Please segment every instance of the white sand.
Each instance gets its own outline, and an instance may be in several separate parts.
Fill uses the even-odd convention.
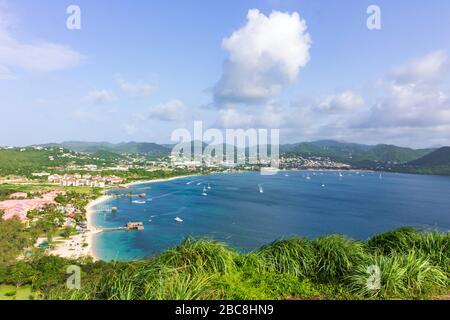
[[[87,227],[87,231],[70,237],[66,239],[62,238],[54,238],[53,241],[57,242],[49,252],[49,254],[59,256],[65,258],[76,259],[84,257],[91,256],[94,260],[98,260],[93,249],[93,236],[101,231],[101,229],[96,228],[93,222],[92,215],[94,212],[93,207],[111,198],[111,196],[104,195],[90,202],[86,208]]]
[[[170,181],[186,178],[190,177],[194,177],[201,176],[197,174],[193,174],[194,175],[178,176],[169,178],[165,178],[150,180],[138,181],[130,183],[123,185],[126,187],[134,186],[144,184],[154,183]]]

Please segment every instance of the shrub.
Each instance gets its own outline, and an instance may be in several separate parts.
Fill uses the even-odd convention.
[[[290,296],[301,297],[311,297],[317,294],[308,280],[301,280],[297,277],[291,274],[286,274],[274,272],[260,272],[254,271],[253,273],[247,272],[233,272],[217,276],[214,282],[214,286],[218,288],[222,292],[221,299],[230,300],[264,300],[285,299]]]
[[[15,297],[17,293],[16,291],[9,291],[4,294],[6,297]]]
[[[288,240],[279,240],[261,248],[256,254],[264,261],[266,269],[272,271],[289,274],[300,277],[305,277],[311,275],[314,270],[315,260],[313,248],[309,241],[302,239],[292,239]]]
[[[397,253],[386,256],[378,254],[371,256],[367,256],[365,260],[354,268],[351,274],[345,279],[351,292],[363,297],[376,298],[400,298],[404,297],[411,298],[425,296],[434,292],[441,288],[445,288],[448,280],[446,274],[438,267],[432,265],[427,257],[415,251],[411,251],[405,254]],[[369,272],[369,268],[374,266],[379,269],[379,287],[371,287],[368,285],[371,280],[375,280],[375,285],[377,275]]]
[[[180,269],[188,270],[192,272],[203,271],[209,271],[222,273],[235,269],[236,267],[234,260],[237,255],[238,254],[221,243],[205,239],[196,239],[189,237],[178,246],[170,249],[169,249],[156,258],[155,264],[156,263],[168,268]]]
[[[435,231],[421,234],[418,236],[415,242],[415,247],[429,258],[432,263],[442,268],[442,270],[446,272],[448,277],[450,277],[450,233],[440,233]]]
[[[396,251],[398,252],[411,250],[414,246],[414,244],[420,232],[420,230],[416,228],[406,227],[401,228],[390,231],[383,233],[377,234],[367,241],[367,246],[370,251],[380,253],[386,255]]]
[[[212,285],[212,278],[215,277],[211,274],[201,273],[192,274],[187,272],[178,272],[169,272],[155,281],[146,284],[144,293],[142,298],[146,300],[198,300],[217,299],[218,295],[217,291]]]
[[[355,265],[361,261],[364,256],[363,247],[361,243],[352,240],[344,236],[338,235],[333,235],[319,238],[313,242],[316,262],[317,274],[321,280],[330,282],[338,280],[349,272]]]

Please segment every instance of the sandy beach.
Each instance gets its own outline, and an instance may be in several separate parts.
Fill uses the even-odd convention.
[[[180,179],[192,177],[197,177],[201,175],[196,175],[192,174],[194,175],[179,176],[168,178],[157,179],[151,180],[146,180],[133,182],[126,184],[125,184],[122,186],[129,187],[144,184],[154,183],[171,181]]]
[[[90,202],[86,208],[87,227],[87,231],[73,236],[67,239],[61,238],[55,238],[53,239],[55,243],[53,248],[48,252],[52,255],[55,255],[66,258],[75,259],[90,256],[95,260],[98,260],[93,249],[93,236],[102,230],[96,227],[93,222],[92,216],[94,212],[93,207],[111,198],[112,196],[104,195]]]
[[[103,231],[95,226],[93,220],[94,208],[95,206],[112,198],[112,196],[104,195],[94,200],[90,201],[86,208],[87,231],[76,235],[74,235],[67,239],[59,237],[53,239],[54,241],[53,248],[49,250],[49,254],[71,259],[76,259],[91,256],[95,261],[99,260],[95,254],[95,249],[93,243],[94,236]],[[186,176],[181,176],[162,179],[158,179],[146,181],[138,181],[123,185],[126,187],[130,187],[142,184],[144,184],[171,181],[184,178],[199,176],[197,175],[188,175]]]

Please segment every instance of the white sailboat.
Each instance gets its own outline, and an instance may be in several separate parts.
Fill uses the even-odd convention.
[[[208,184],[208,190],[211,190],[211,187],[209,183]]]
[[[259,191],[262,195],[264,192],[263,188],[261,184],[258,185],[259,189]]]
[[[174,219],[177,223],[183,223],[183,220],[181,218],[177,217]]]
[[[204,187],[202,195],[204,196],[208,196],[206,188]]]

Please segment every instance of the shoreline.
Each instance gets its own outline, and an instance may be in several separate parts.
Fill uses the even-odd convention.
[[[87,231],[73,235],[66,239],[58,237],[59,238],[53,239],[57,242],[48,254],[70,259],[77,259],[87,257],[91,257],[95,261],[99,260],[94,251],[93,239],[95,234],[102,232],[102,230],[96,227],[93,222],[92,217],[94,212],[93,207],[111,198],[109,195],[103,195],[98,198],[90,201],[86,207],[86,211]]]
[[[101,229],[96,227],[93,221],[93,215],[95,211],[93,207],[106,201],[112,198],[112,196],[103,194],[103,195],[89,202],[86,208],[86,215],[87,227],[88,231],[86,233],[87,237],[86,241],[87,245],[87,250],[86,255],[92,257],[94,261],[100,260],[95,254],[94,245],[93,241],[95,237],[93,236],[103,231]]]
[[[193,174],[191,175],[177,176],[168,178],[164,178],[149,180],[145,180],[132,182],[125,184],[121,185],[128,188],[129,187],[144,184],[156,183],[161,182],[165,182],[172,181],[185,178],[203,176],[199,174]]]
[[[88,256],[92,257],[95,262],[101,260],[96,254],[95,250],[94,239],[95,235],[102,232],[102,229],[97,227],[94,223],[93,219],[93,215],[95,212],[94,207],[113,198],[113,196],[104,194],[103,195],[89,202],[86,208],[86,216],[87,226],[88,232],[84,233],[86,236],[85,243],[88,245],[85,248],[85,252],[80,255],[83,256]],[[159,179],[138,181],[125,184],[122,186],[129,187],[144,184],[173,181],[184,178],[195,177],[200,175],[188,175],[184,176],[180,176],[168,178],[163,178]]]

